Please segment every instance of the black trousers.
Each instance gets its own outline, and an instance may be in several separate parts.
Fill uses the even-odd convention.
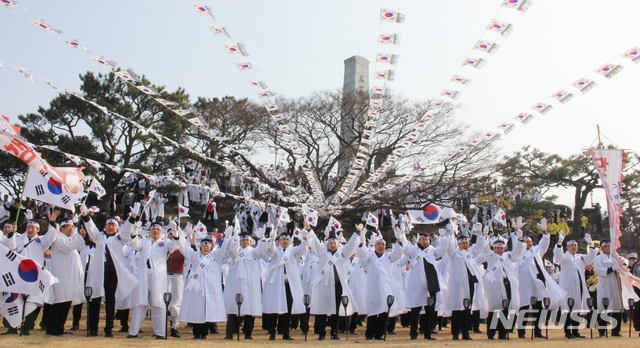
[[[605,327],[609,324],[612,323],[611,334],[619,334],[621,330],[622,322],[622,314],[620,310],[611,310],[607,312],[607,316],[615,320],[613,321],[610,319],[604,320],[602,314],[598,314],[598,327]],[[600,335],[604,335],[606,330],[607,329],[602,329],[598,329]]]
[[[323,336],[326,334],[327,321],[331,328],[331,335],[338,334],[339,317],[338,312],[339,314],[341,303],[342,287],[339,281],[335,283],[334,295],[335,293],[334,304],[335,302],[334,310],[335,308],[334,314],[329,316],[325,315],[315,315],[314,329],[314,333]]]
[[[50,335],[62,335],[64,331],[64,326],[67,319],[68,315],[71,305],[71,301],[53,304],[52,304],[48,312],[48,316],[46,333]]]
[[[226,327],[226,337],[231,337],[238,332],[238,316],[235,314],[228,314],[227,322]],[[243,322],[242,332],[245,334],[245,337],[251,337],[254,327],[255,317],[248,315],[242,316]]]
[[[418,325],[420,322],[420,326],[424,332],[424,338],[430,338],[432,329],[435,323],[437,314],[433,306],[423,306],[425,307],[417,307],[411,308],[410,317],[410,337],[417,337],[418,333]],[[437,293],[435,292],[430,292],[430,297],[432,297],[435,305]],[[423,308],[425,309],[425,315],[419,315]]]
[[[452,311],[451,322],[451,326],[452,336],[457,337],[460,333],[465,338],[469,337],[469,331],[470,325],[472,318],[472,312],[471,307],[473,303],[474,294],[475,290],[475,284],[471,280],[469,281],[470,307],[465,310],[456,310]]]
[[[270,335],[276,335],[276,327],[277,325],[277,330],[283,334],[283,337],[289,337],[291,316],[292,304],[293,302],[290,288],[289,283],[285,283],[285,287],[287,304],[287,312],[282,314],[274,313],[263,313],[263,321],[265,321],[267,325],[267,330]]]
[[[527,321],[528,324],[535,326],[534,331],[536,335],[542,333],[539,325],[542,307],[542,301],[537,301],[533,307],[529,305],[520,307],[520,311],[527,310],[532,310],[536,312],[528,312],[526,318],[533,318],[533,321]],[[518,334],[520,337],[527,334],[525,328],[518,328]]]
[[[487,337],[492,338],[494,337],[497,331],[500,339],[507,339],[507,334],[509,329],[504,326],[504,324],[500,318],[498,318],[498,314],[502,316],[503,320],[507,318],[508,312],[508,308],[507,310],[497,311],[491,311],[488,313],[487,324]],[[497,324],[493,330],[492,328],[494,320],[495,320]]]
[[[105,326],[104,328],[105,332],[109,332],[114,328],[115,306],[115,294],[117,286],[117,276],[115,272],[104,272],[104,288],[105,310]],[[89,308],[89,331],[97,331],[98,329],[100,307],[102,298],[95,298],[90,301]]]
[[[72,311],[72,325],[74,326],[78,326],[79,328],[79,324],[82,316],[82,311],[83,305],[81,302],[80,304],[74,305]]]
[[[206,338],[209,332],[209,324],[207,323],[191,323],[192,327],[194,338]]]
[[[35,326],[35,321],[37,318],[40,312],[42,307],[36,307],[36,309],[32,312],[29,315],[25,316],[25,328],[28,330],[33,330]]]
[[[373,338],[378,339],[382,339],[387,328],[385,327],[387,318],[389,313],[385,312],[377,315],[367,316],[367,324],[365,334],[366,338],[370,339]]]
[[[128,330],[129,327],[128,322],[130,311],[129,309],[125,309],[123,310],[117,310],[116,313],[116,317],[118,317],[119,318],[121,327],[127,330]]]

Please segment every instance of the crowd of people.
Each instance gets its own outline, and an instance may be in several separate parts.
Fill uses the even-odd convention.
[[[357,224],[348,240],[344,238],[342,228],[333,224],[315,232],[306,222],[299,228],[270,217],[270,212],[251,223],[251,209],[241,202],[235,205],[237,219],[232,223],[219,224],[223,233],[198,234],[190,223],[181,224],[179,219],[165,219],[161,211],[143,224],[140,216],[149,212],[135,199],[130,202],[123,197],[126,217],[109,216],[97,227],[95,212],[81,204],[76,214],[53,209],[46,212],[49,223],[44,234],[30,209],[24,210],[24,224],[18,227],[12,220],[4,221],[0,244],[45,266],[59,280],[40,298],[31,296],[26,299],[37,308],[26,315],[20,330],[27,336],[42,312],[41,325],[48,335],[59,336],[69,332],[65,326],[70,312],[73,318],[70,330],[79,330],[83,302],[88,308],[88,332],[90,336],[99,336],[101,307],[105,314],[102,329],[104,336],[113,338],[116,319],[128,338],[138,338],[143,323],[149,312],[155,338],[180,337],[180,323],[188,323],[195,339],[206,339],[209,333],[218,331],[217,323],[226,323],[225,340],[241,331],[246,339],[252,339],[255,318],[260,317],[270,340],[291,340],[290,327],[299,327],[303,332],[316,334],[318,339],[340,339],[341,332],[355,333],[359,324],[366,323],[365,339],[381,340],[399,324],[409,327],[409,339],[435,339],[436,328],[450,324],[452,339],[471,340],[470,332],[481,332],[479,322],[485,319],[487,339],[506,339],[517,323],[518,337],[525,337],[523,322],[533,326],[535,337],[544,337],[541,326],[561,322],[567,339],[582,338],[579,328],[581,322],[596,323],[601,335],[611,325],[611,335],[618,337],[629,298],[633,301],[636,330],[640,330],[638,289],[633,286],[640,269],[635,252],[621,258],[607,239],[595,244],[588,233],[583,236],[588,251],[580,255],[577,239],[567,240],[563,228],[542,225],[539,236],[525,236],[518,227],[502,235],[493,231],[482,222],[477,222],[467,231],[459,231],[457,223],[450,223],[437,234],[412,233],[404,217],[389,219],[394,236],[393,243],[371,226]],[[548,249],[553,249],[555,264],[543,258]],[[170,331],[165,333],[165,316],[168,310],[170,318]],[[86,302],[84,290],[89,286],[93,292]],[[18,333],[18,327],[9,327],[7,333]],[[167,304],[165,294],[172,295]]]

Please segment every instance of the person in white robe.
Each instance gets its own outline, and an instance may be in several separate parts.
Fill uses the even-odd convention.
[[[511,240],[514,251],[505,251],[507,241],[501,237],[496,237],[492,243],[492,251],[489,247],[489,244],[486,244],[481,256],[483,262],[487,262],[487,269],[484,275],[484,292],[486,305],[488,310],[487,327],[487,336],[489,340],[493,340],[497,331],[499,339],[507,339],[508,332],[511,328],[505,327],[503,319],[507,319],[510,313],[516,313],[520,307],[519,288],[519,284],[517,274],[514,269],[514,264],[523,256],[526,249],[524,243],[519,241],[523,234],[520,229],[515,233],[511,234]],[[502,302],[507,301],[508,305],[505,309]],[[499,316],[503,316],[501,320]]]
[[[588,313],[587,299],[590,297],[585,278],[585,269],[587,265],[593,264],[598,251],[593,245],[591,237],[587,232],[584,236],[584,240],[587,242],[588,254],[578,254],[578,242],[575,240],[569,240],[566,244],[567,251],[563,253],[562,244],[565,238],[564,234],[560,231],[557,244],[554,249],[554,258],[561,268],[561,275],[559,278],[559,284],[567,293],[566,299],[573,298],[574,304],[572,311],[584,314]],[[574,320],[568,316],[565,323],[565,337],[569,339],[578,338],[586,338],[579,333],[579,322]],[[564,311],[570,310],[566,301],[560,301],[560,308]]]
[[[401,258],[403,254],[403,248],[400,240],[400,236],[395,236],[398,240],[391,253],[386,253],[386,242],[379,233],[374,233],[371,238],[374,249],[369,251],[365,244],[357,250],[357,256],[367,270],[367,290],[365,295],[367,298],[367,325],[365,334],[366,340],[382,340],[386,329],[385,324],[389,315],[396,315],[398,311],[397,304],[395,300],[389,309],[387,302],[391,295],[395,298],[396,294],[392,285],[393,277],[393,271],[392,264]]]
[[[308,235],[310,247],[319,258],[318,271],[315,278],[311,281],[314,295],[311,299],[310,306],[310,314],[315,314],[314,333],[318,335],[318,340],[325,340],[327,322],[331,328],[330,334],[332,340],[339,340],[338,329],[340,316],[349,316],[353,314],[353,303],[354,295],[348,286],[348,278],[346,274],[346,268],[350,255],[357,251],[361,239],[360,234],[364,226],[357,223],[356,230],[347,243],[343,247],[339,242],[335,234],[331,234],[325,229],[326,240],[324,244],[320,242],[314,232],[310,231]],[[346,295],[350,302],[346,308],[342,308],[340,299]],[[308,224],[305,220],[305,229],[310,229]]]
[[[206,339],[209,332],[209,323],[224,322],[226,318],[222,286],[222,271],[220,266],[225,260],[228,246],[231,240],[231,232],[225,231],[228,236],[224,241],[221,247],[214,250],[215,238],[203,238],[200,242],[200,247],[198,251],[194,250],[196,242],[194,233],[189,236],[192,248],[181,242],[179,250],[190,264],[190,269],[185,281],[182,304],[178,320],[190,323],[193,328],[194,339]],[[226,229],[233,231],[232,226]]]
[[[233,339],[234,334],[238,329],[238,307],[236,301],[236,296],[241,293],[243,300],[240,307],[240,315],[244,322],[242,330],[246,340],[251,340],[254,326],[255,318],[262,316],[261,289],[259,260],[264,256],[270,244],[265,242],[264,234],[270,232],[272,228],[268,227],[266,232],[264,228],[257,230],[258,244],[254,249],[250,233],[232,237],[227,248],[227,255],[231,260],[224,292],[224,300],[227,317],[226,335],[224,339]]]
[[[7,219],[2,224],[2,230],[3,232],[0,236],[0,244],[1,244],[11,250],[16,250],[16,241],[17,233],[16,235],[17,226],[11,221]]]
[[[59,231],[56,235],[51,248],[51,274],[60,281],[52,286],[53,294],[53,299],[51,307],[48,312],[48,317],[46,329],[46,334],[50,335],[59,336],[65,334],[64,326],[71,306],[84,302],[84,268],[81,261],[79,252],[81,248],[85,247],[85,239],[86,233],[82,229],[77,233],[73,220],[65,220],[60,223]]]
[[[303,294],[297,259],[306,253],[309,248],[304,229],[301,244],[295,247],[291,243],[291,236],[286,233],[282,233],[278,236],[277,247],[275,237],[276,231],[273,229],[266,254],[264,259],[269,261],[266,271],[265,280],[263,284],[262,303],[263,320],[266,324],[269,335],[269,340],[275,340],[276,330],[276,325],[283,336],[283,340],[293,340],[289,334],[291,314],[298,314],[306,312],[303,302]]]
[[[616,337],[623,336],[620,332],[622,324],[622,309],[628,309],[628,299],[633,299],[638,302],[638,297],[633,290],[624,273],[629,274],[624,265],[625,258],[620,258],[610,240],[604,238],[600,244],[603,251],[595,258],[594,265],[595,272],[598,276],[597,293],[597,309],[599,314],[598,321],[598,329],[600,337],[604,337],[607,325],[611,323],[611,336]],[[609,305],[605,309],[603,299],[608,299]]]
[[[522,320],[522,322],[535,327],[534,334],[537,338],[547,338],[542,333],[541,326],[537,324],[545,318],[540,318],[543,307],[542,302],[545,297],[549,297],[551,305],[559,303],[566,297],[566,293],[551,277],[545,270],[542,258],[548,249],[550,241],[550,237],[546,230],[544,230],[538,245],[534,246],[531,238],[527,237],[522,238],[526,246],[525,254],[519,264],[519,285],[521,306],[518,315],[528,315],[530,320]],[[518,327],[518,337],[523,339],[526,335],[526,327]],[[535,304],[530,302],[535,298]]]
[[[166,306],[164,302],[164,293],[168,291],[167,270],[167,261],[169,254],[178,249],[179,244],[183,241],[178,232],[177,236],[169,235],[163,239],[163,226],[159,223],[155,222],[150,225],[149,232],[149,239],[133,238],[129,245],[139,253],[139,261],[136,265],[139,271],[137,275],[140,282],[132,294],[133,313],[129,327],[129,333],[127,338],[137,338],[148,309],[151,311],[151,318],[154,333],[157,339],[165,339],[165,322]],[[169,232],[179,231],[175,222],[171,221],[169,225]],[[132,213],[132,219],[138,217]]]
[[[403,253],[410,258],[410,264],[411,270],[407,277],[407,287],[410,291],[407,297],[407,308],[410,309],[410,339],[415,340],[418,335],[418,325],[421,311],[425,309],[424,321],[420,324],[424,332],[424,339],[432,340],[431,329],[435,323],[436,313],[434,309],[437,303],[442,302],[442,298],[439,294],[441,290],[441,280],[436,269],[436,260],[445,255],[449,247],[450,242],[446,236],[444,236],[445,230],[440,228],[441,237],[438,249],[431,246],[430,236],[426,233],[419,233],[416,246],[407,242]]]
[[[459,340],[459,335],[462,335],[462,339],[467,340],[471,339],[468,331],[470,326],[469,322],[471,315],[471,311],[475,296],[483,296],[479,291],[479,285],[484,272],[483,268],[473,259],[478,256],[484,247],[485,239],[481,232],[482,226],[477,223],[474,229],[477,234],[477,242],[470,248],[470,241],[468,237],[461,235],[457,238],[457,248],[452,248],[455,244],[455,240],[451,239],[449,248],[447,252],[449,256],[449,277],[447,285],[447,294],[445,300],[444,310],[445,314],[451,313],[451,329],[453,340]]]
[[[154,221],[159,217],[164,217],[165,213],[165,205],[168,201],[168,200],[163,194],[158,192],[155,196],[153,200],[154,201],[154,205],[151,212],[152,220]]]
[[[80,205],[80,211],[84,228],[96,245],[94,253],[89,262],[86,285],[93,289],[89,305],[89,336],[96,337],[98,333],[99,316],[101,303],[105,302],[105,325],[104,329],[105,337],[114,337],[112,333],[116,301],[122,300],[132,292],[139,282],[124,264],[124,248],[131,239],[136,237],[134,229],[135,219],[129,218],[119,230],[119,222],[112,217],[106,220],[104,232],[100,232],[88,214],[86,206]],[[131,210],[137,214],[140,208],[140,203],[135,203]]]

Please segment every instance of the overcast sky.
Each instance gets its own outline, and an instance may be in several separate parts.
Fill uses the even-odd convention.
[[[79,90],[78,75],[89,71],[108,73],[88,57],[99,55],[118,62],[120,68],[129,68],[171,91],[183,86],[192,98],[233,96],[257,99],[255,92],[247,83],[247,77],[267,82],[270,90],[288,97],[307,95],[315,91],[336,89],[342,86],[343,60],[357,53],[371,61],[371,75],[375,69],[376,51],[400,54],[395,82],[387,83],[388,88],[412,98],[429,100],[451,85],[449,81],[456,72],[472,79],[470,86],[462,86],[460,119],[479,131],[489,131],[505,121],[516,123],[513,117],[585,76],[599,85],[583,96],[575,90],[565,89],[576,97],[564,105],[555,103],[551,113],[536,116],[528,125],[519,125],[501,141],[504,155],[527,145],[567,157],[595,144],[597,123],[608,138],[623,149],[640,150],[640,139],[637,135],[640,91],[640,66],[618,56],[640,43],[637,16],[640,11],[640,0],[536,0],[526,14],[500,7],[502,0],[375,1],[355,0],[296,1],[290,0],[265,1],[249,0],[221,1],[199,0],[211,8],[216,19],[199,15],[189,1],[176,0],[50,1],[21,0],[19,9],[0,11],[0,60],[4,66],[0,71],[0,112],[15,120],[17,115],[36,111],[38,106],[46,106],[58,93],[37,79],[44,78],[65,89]],[[244,43],[249,54],[246,59],[258,70],[242,75],[224,49],[221,42],[208,28],[209,23],[225,27],[234,41]],[[493,17],[513,24],[514,32],[507,39],[485,30]],[[405,13],[405,24],[379,23],[380,6]],[[492,56],[470,51],[479,38],[492,40],[502,47]],[[625,68],[610,81],[592,72],[605,63],[622,64]],[[378,49],[377,40],[379,32],[401,34],[401,46]],[[486,60],[486,66],[478,71],[458,68],[469,54]],[[42,19],[63,34],[47,34],[26,20]],[[27,67],[35,77],[33,85],[9,65]],[[74,51],[62,42],[74,38],[92,52]],[[560,203],[572,202],[573,192],[560,193]]]

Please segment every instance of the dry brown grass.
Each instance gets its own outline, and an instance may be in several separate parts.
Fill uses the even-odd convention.
[[[261,329],[261,320],[256,320],[253,341],[244,341],[242,333],[238,343],[235,339],[235,335],[233,341],[223,340],[224,334],[209,335],[207,340],[194,340],[190,329],[184,328],[186,324],[181,324],[180,334],[182,339],[170,338],[165,341],[152,338],[151,321],[146,319],[142,328],[143,332],[138,339],[126,339],[126,333],[114,332],[114,338],[96,337],[86,337],[86,331],[77,331],[72,335],[66,335],[59,337],[45,335],[43,331],[37,330],[32,331],[30,336],[5,335],[0,337],[0,347],[32,347],[36,346],[81,348],[90,347],[94,348],[123,347],[167,347],[179,345],[193,347],[209,347],[213,344],[222,344],[233,347],[273,347],[283,345],[289,346],[308,345],[327,347],[336,345],[344,347],[380,346],[389,347],[415,347],[427,345],[435,347],[460,347],[472,344],[479,347],[490,347],[496,345],[520,348],[536,346],[537,348],[585,345],[612,345],[616,347],[637,347],[640,343],[637,332],[632,332],[632,338],[627,338],[628,324],[624,324],[623,329],[624,338],[601,338],[573,340],[565,339],[562,330],[549,330],[549,340],[540,339],[530,340],[530,332],[527,339],[512,338],[508,341],[495,340],[491,341],[487,340],[486,334],[472,334],[473,341],[452,341],[449,328],[434,336],[438,340],[428,342],[420,338],[415,341],[409,340],[409,329],[398,326],[396,330],[397,334],[387,336],[387,341],[365,341],[364,336],[364,328],[358,328],[358,335],[349,335],[349,340],[345,342],[345,336],[341,335],[341,341],[330,340],[318,341],[316,335],[308,335],[308,341],[304,343],[304,337],[299,329],[291,332],[294,341],[282,341],[279,335],[276,341],[268,341],[268,335]],[[589,338],[589,330],[583,328],[580,332]],[[86,321],[83,316],[80,328],[84,330]],[[224,332],[224,322],[219,325],[219,331]],[[69,320],[66,327],[70,327],[71,323]],[[482,324],[481,330],[487,330]],[[593,333],[597,337],[597,332]]]

